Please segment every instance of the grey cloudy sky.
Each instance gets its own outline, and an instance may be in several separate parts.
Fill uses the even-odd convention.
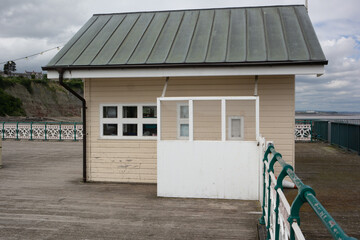
[[[86,21],[95,13],[104,13],[137,11],[224,7],[257,6],[287,4],[304,4],[305,0],[185,0],[179,1],[165,0],[52,0],[0,0],[0,62],[27,56],[48,49],[58,46],[63,46]],[[320,77],[310,76],[296,76],[296,110],[360,111],[360,13],[360,0],[309,0],[309,13],[329,64],[326,68],[326,74]],[[38,56],[16,62],[18,72],[29,71],[38,71],[58,52],[54,50]]]

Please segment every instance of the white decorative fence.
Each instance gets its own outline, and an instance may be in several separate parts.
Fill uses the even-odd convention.
[[[307,142],[312,141],[312,121],[310,120],[306,121],[296,120],[295,125],[295,141],[303,141]]]
[[[32,140],[60,140],[58,141],[67,140],[74,140],[72,141],[82,140],[83,136],[83,127],[82,123],[78,122],[71,122],[73,123],[65,122],[4,122],[0,124],[0,132],[2,140],[9,139],[19,140],[23,139]]]
[[[4,122],[0,123],[0,137],[5,140],[6,139],[14,139],[18,140],[22,139],[33,140],[82,140],[83,134],[83,128],[81,122]],[[309,142],[312,141],[312,121],[302,122],[298,122],[298,120],[295,124],[294,135],[295,133],[295,141],[305,141]]]

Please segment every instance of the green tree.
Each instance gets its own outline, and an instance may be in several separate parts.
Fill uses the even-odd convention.
[[[16,71],[16,63],[12,61],[9,61],[5,63],[3,69],[5,74],[10,75],[11,75],[11,73]]]

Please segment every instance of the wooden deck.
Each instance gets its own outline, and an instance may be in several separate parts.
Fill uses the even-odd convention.
[[[3,146],[3,167],[0,171],[0,239],[256,239],[256,225],[260,210],[259,202],[253,201],[156,198],[156,185],[126,184],[92,183],[81,183],[81,143],[65,142],[4,141]],[[312,186],[321,202],[345,231],[351,236],[360,239],[360,181],[360,156],[322,143],[296,143],[296,172],[305,184]],[[307,239],[332,239],[310,208],[305,204],[301,211],[301,226]],[[291,201],[298,190],[287,190],[286,195]]]
[[[81,183],[81,164],[82,143],[60,142],[4,141],[3,146],[3,167],[0,171],[0,239],[152,239],[256,239],[257,233],[256,224],[260,214],[260,204],[256,201],[160,198],[156,197],[156,185],[98,183]]]
[[[316,191],[316,196],[321,203],[348,235],[355,238],[360,239],[360,167],[360,156],[342,149],[321,142],[317,143],[296,143],[296,163],[295,170],[300,179],[307,185],[311,186]],[[305,203],[301,209],[300,215],[301,219],[301,228],[306,239],[332,239],[330,235],[310,207]],[[286,195],[290,203],[297,193],[297,190],[287,190]]]

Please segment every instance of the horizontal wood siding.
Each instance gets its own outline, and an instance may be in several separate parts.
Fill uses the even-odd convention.
[[[89,136],[88,147],[89,181],[132,182],[156,183],[156,161],[157,157],[156,148],[156,139],[150,140],[140,140],[100,139],[100,118],[99,113],[101,104],[138,103],[152,103],[156,105],[156,98],[161,95],[165,81],[164,79],[86,79],[85,84],[85,96],[87,100],[88,125],[87,127]]]
[[[193,101],[194,109],[194,140],[210,140],[221,141],[221,101]]]
[[[100,139],[100,118],[99,114],[100,104],[117,103],[156,103],[156,98],[161,96],[165,80],[164,78],[151,78],[147,79],[85,79],[85,96],[87,103],[88,156],[88,177],[90,181],[140,182],[151,183],[156,183],[156,140],[112,140]],[[268,140],[274,141],[278,151],[282,153],[285,160],[294,165],[294,139],[295,87],[294,76],[265,76],[259,77],[258,86],[258,93],[260,97],[260,133]],[[254,76],[248,77],[206,77],[170,78],[165,97],[214,96],[254,96]],[[220,128],[221,124],[220,109],[220,102],[207,101],[203,102],[194,101],[194,140],[221,140]],[[244,116],[245,124],[245,140],[255,140],[255,103],[250,101],[229,101],[227,105],[227,116]],[[162,104],[162,139],[177,139],[177,102],[167,102]]]

